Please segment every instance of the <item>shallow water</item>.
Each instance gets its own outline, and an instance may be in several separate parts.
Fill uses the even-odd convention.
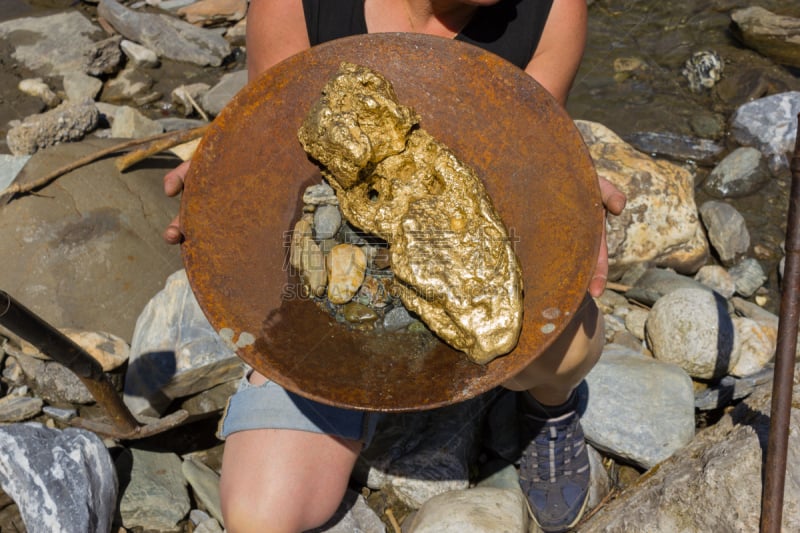
[[[597,121],[607,126],[623,137],[638,132],[661,132],[713,139],[732,148],[726,137],[726,128],[733,111],[748,99],[789,90],[800,90],[800,70],[781,67],[742,46],[730,32],[730,10],[757,5],[779,14],[800,17],[800,2],[776,0],[714,0],[707,2],[684,0],[665,2],[626,0],[601,0],[592,3],[589,10],[589,32],[585,56],[574,83],[567,108],[574,118]],[[746,198],[726,200],[743,213],[751,236],[751,255],[760,261],[769,276],[767,287],[768,308],[776,309],[778,285],[777,264],[782,255],[781,244],[784,239],[790,177],[788,171],[776,177],[756,194]],[[766,79],[767,83],[756,85],[750,94],[747,87],[725,87],[721,81],[715,89],[693,94],[681,70],[691,54],[703,50],[715,50],[725,61],[723,78]],[[615,72],[615,60],[625,59],[640,67],[630,72]],[[695,174],[697,184],[701,183],[710,169],[687,165]],[[698,205],[710,199],[698,186],[696,198]]]

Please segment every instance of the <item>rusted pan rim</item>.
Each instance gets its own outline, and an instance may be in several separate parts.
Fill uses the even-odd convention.
[[[371,34],[332,41],[287,59],[242,90],[215,120],[195,155],[182,200],[182,217],[186,238],[182,249],[190,283],[211,324],[236,344],[241,358],[269,378],[292,391],[324,403],[351,408],[396,411],[432,408],[468,399],[495,386],[521,370],[560,334],[584,297],[599,246],[603,214],[593,163],[572,121],[549,94],[521,70],[494,55],[460,42],[416,34]],[[288,268],[288,233],[300,215],[304,188],[321,180],[318,168],[308,160],[295,135],[300,123],[326,82],[343,61],[366,65],[385,75],[393,83],[400,101],[414,107],[421,117],[421,124],[479,173],[510,233],[523,268],[525,289],[523,330],[516,350],[482,367],[468,361],[463,354],[440,342],[424,344],[411,334],[378,335],[354,331],[337,323],[303,296]]]

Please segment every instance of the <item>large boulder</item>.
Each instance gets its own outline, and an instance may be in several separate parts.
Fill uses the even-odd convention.
[[[118,485],[117,475],[110,456],[101,439],[93,433],[75,428],[60,430],[48,428],[36,423],[8,425],[0,429],[0,486],[17,504],[28,531],[62,533],[74,532],[103,533],[110,531],[114,515]]]
[[[87,55],[94,45],[94,39],[102,37],[103,33],[100,27],[94,24],[77,10],[47,16],[19,18],[0,23],[0,39],[7,39],[13,47],[13,58],[21,63],[27,68],[42,76],[62,75],[75,71],[84,71],[87,64]]]
[[[166,245],[161,237],[162,231],[178,211],[178,201],[163,195],[162,180],[164,173],[177,164],[173,157],[156,157],[121,174],[115,167],[113,159],[108,158],[83,167],[59,178],[33,195],[19,196],[0,208],[0,255],[8,258],[0,274],[0,287],[54,326],[107,332],[130,341],[137,316],[149,300],[163,285],[165,279],[182,265],[179,248]],[[59,145],[36,153],[16,179],[20,184],[32,181],[67,163],[119,142],[93,139]]]
[[[579,530],[584,533],[602,532],[606,533],[638,531],[671,533],[678,531],[687,533],[759,531],[764,456],[769,430],[771,402],[770,383],[762,386],[714,425],[700,432],[691,443],[644,476],[634,485],[607,504]],[[791,411],[782,521],[782,531],[800,531],[800,410],[793,407]],[[793,393],[796,398],[800,392],[800,386],[795,385]]]
[[[732,33],[746,45],[782,64],[795,67],[800,67],[800,18],[779,15],[757,6],[734,10],[731,15],[732,23]]]
[[[607,234],[609,258],[609,278],[616,279],[634,264],[645,263],[672,268],[683,273],[693,273],[703,265],[708,255],[708,247],[698,215],[694,197],[694,178],[686,169],[671,162],[657,160],[635,149],[606,127],[598,123],[578,120],[576,124],[587,145],[599,175],[616,185],[627,197],[627,206],[620,216],[608,217]]]

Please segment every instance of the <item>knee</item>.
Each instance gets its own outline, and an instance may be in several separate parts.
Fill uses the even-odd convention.
[[[341,502],[343,495],[334,491],[322,494],[310,487],[306,493],[300,493],[277,486],[273,488],[264,487],[261,491],[242,490],[220,482],[220,497],[225,530],[231,533],[297,533],[322,526],[331,519]]]
[[[507,388],[514,390],[528,390],[539,387],[551,388],[555,390],[570,392],[594,366],[601,355],[604,344],[604,321],[603,316],[591,297],[587,295],[571,321],[557,339],[534,360],[518,374],[503,384]]]

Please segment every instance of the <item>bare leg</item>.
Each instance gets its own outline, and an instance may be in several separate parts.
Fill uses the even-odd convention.
[[[226,530],[231,533],[252,532],[267,533],[299,532],[322,525],[333,515],[343,498],[353,466],[361,449],[361,442],[326,435],[296,430],[260,429],[234,433],[227,438],[224,451],[220,486],[222,507]],[[250,379],[256,386],[264,378],[255,374]]]
[[[599,358],[604,344],[604,324],[603,317],[591,297],[587,295],[572,320],[564,331],[549,348],[518,374],[502,384],[507,388],[518,391],[527,390],[536,400],[545,405],[560,405],[567,401],[572,391],[583,379],[593,367]]]

